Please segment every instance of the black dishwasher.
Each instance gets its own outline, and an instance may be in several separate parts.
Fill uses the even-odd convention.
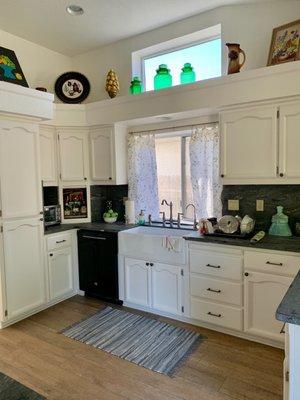
[[[85,230],[78,230],[78,246],[79,268],[79,275],[80,289],[84,291],[87,296],[97,297],[104,300],[116,303],[120,303],[118,293],[118,237],[117,232],[108,232]]]

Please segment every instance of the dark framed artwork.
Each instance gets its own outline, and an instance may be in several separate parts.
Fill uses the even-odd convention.
[[[300,56],[300,20],[298,20],[278,27],[273,30],[272,40],[270,48],[268,62],[268,66],[285,63],[292,61],[299,60]]]
[[[0,81],[3,81],[16,84],[23,86],[28,87],[28,84],[19,63],[14,51],[0,46]]]
[[[87,191],[86,187],[82,188],[63,188],[63,211],[64,219],[69,219],[88,218],[87,201]]]
[[[80,73],[76,72],[68,72],[63,74],[56,80],[55,87],[55,92],[58,98],[63,102],[73,104],[80,103],[85,100],[88,96],[90,91],[90,84],[88,80],[85,76]]]

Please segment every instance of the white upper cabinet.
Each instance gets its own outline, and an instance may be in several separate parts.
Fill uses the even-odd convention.
[[[2,214],[3,218],[8,218],[29,217],[38,215],[42,209],[39,146],[39,142],[38,125],[34,125],[21,122],[3,121],[0,122],[0,164],[1,192]]]
[[[89,143],[90,149],[90,158],[91,180],[96,183],[107,185],[127,184],[127,130],[124,126],[115,125],[113,126],[95,126],[90,128],[90,139]]]
[[[293,183],[300,183],[300,160],[299,156],[300,140],[300,102],[296,103],[288,104],[280,106],[279,152],[279,176],[283,182],[284,181],[288,180]]]
[[[221,145],[220,156],[220,172],[222,180],[224,184],[245,183],[257,183],[271,181],[277,178],[277,160],[278,142],[277,116],[278,106],[263,106],[242,110],[227,111],[220,114]]]
[[[5,273],[6,302],[7,314],[8,318],[12,318],[20,316],[32,311],[46,302],[45,270],[44,266],[43,245],[43,223],[37,218],[32,219],[26,219],[3,223],[3,230],[5,262],[4,275]]]
[[[59,128],[58,131],[59,155],[60,161],[60,180],[63,182],[75,182],[73,183],[88,181],[88,143],[87,145],[88,134],[87,129],[81,128]]]
[[[114,165],[113,142],[113,128],[110,127],[106,128],[92,128],[90,132],[90,140],[91,176],[91,180],[98,181],[111,181],[115,180],[115,174],[113,166]]]
[[[56,131],[55,127],[42,125],[40,127],[40,148],[41,170],[41,176],[44,186],[58,186],[57,156],[56,145]]]

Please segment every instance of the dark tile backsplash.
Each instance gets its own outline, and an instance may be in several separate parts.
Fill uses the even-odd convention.
[[[227,185],[223,187],[222,196],[223,214],[237,215],[244,216],[246,213],[256,220],[256,230],[263,230],[268,231],[271,223],[271,218],[276,212],[276,206],[280,205],[284,207],[284,213],[289,216],[289,223],[292,230],[294,231],[294,226],[296,221],[300,221],[300,185]],[[238,199],[239,201],[240,211],[228,211],[228,199]],[[256,212],[256,199],[264,199],[264,212]]]
[[[118,212],[118,221],[124,221],[125,208],[123,202],[123,198],[128,196],[128,185],[116,185],[114,186],[94,185],[90,187],[91,197],[91,218],[92,222],[98,222],[103,221],[103,214],[106,209],[106,201],[112,201],[113,210]]]

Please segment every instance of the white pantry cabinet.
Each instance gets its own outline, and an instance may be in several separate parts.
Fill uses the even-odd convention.
[[[126,257],[124,264],[125,269],[124,274],[125,279],[124,298],[125,302],[131,303],[143,307],[176,315],[183,314],[183,271],[182,267],[129,258]]]
[[[42,202],[40,168],[38,125],[15,121],[0,120],[0,167],[2,216],[4,219],[11,218],[21,218],[37,216],[42,211]]]
[[[276,310],[288,289],[293,279],[289,277],[285,277],[271,274],[266,274],[259,272],[250,271],[245,273],[245,331],[252,334],[279,341],[284,341],[284,336],[283,323],[275,319]]]
[[[90,145],[90,169],[91,181],[96,183],[105,185],[120,184],[127,184],[127,145],[126,141],[127,135],[127,130],[124,126],[114,125],[112,126],[94,126],[90,128],[89,147]]]
[[[88,180],[89,174],[88,145],[88,128],[68,127],[60,127],[57,129],[58,135],[59,158],[60,170],[60,180],[64,183],[82,183]]]
[[[57,154],[57,138],[56,131],[55,127],[51,126],[44,125],[40,125],[40,132],[39,136],[40,142],[40,148],[41,170],[41,178],[43,182],[43,186],[57,186],[58,184]]]
[[[6,297],[6,315],[8,319],[15,318],[30,312],[46,303],[46,286],[43,250],[43,222],[37,217],[32,219],[28,219],[5,222],[3,224],[4,262],[4,277]]]
[[[242,110],[225,111],[220,113],[221,146],[220,147],[220,173],[224,183],[242,183],[250,180],[254,180],[258,183],[262,180],[276,179],[277,175],[277,153],[278,149],[277,106],[261,106]]]

